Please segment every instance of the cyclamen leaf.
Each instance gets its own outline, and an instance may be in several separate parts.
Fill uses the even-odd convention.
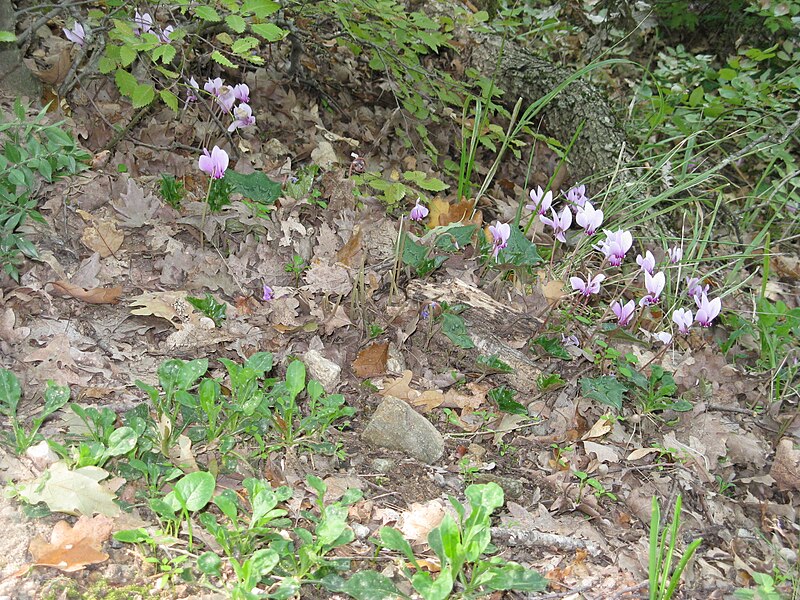
[[[16,41],[16,36],[14,32],[4,30],[0,30],[0,43],[12,43]]]
[[[403,177],[407,180],[417,184],[421,188],[428,191],[442,191],[450,187],[449,185],[433,177],[428,177],[423,171],[407,171],[403,173]]]
[[[621,410],[623,398],[627,388],[615,378],[610,376],[603,376],[596,378],[581,378],[581,391],[584,396],[595,400],[605,405]]]
[[[396,597],[400,597],[400,592],[390,579],[383,575],[374,571],[360,571],[353,576],[342,586],[341,591],[351,596],[357,600],[382,600],[386,598]]]

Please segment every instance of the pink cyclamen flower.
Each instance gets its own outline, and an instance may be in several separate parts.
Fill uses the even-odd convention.
[[[207,148],[203,150],[204,155],[199,158],[199,168],[204,172],[208,174],[214,179],[221,179],[224,175],[229,163],[229,159],[228,154],[217,146],[214,146],[210,154]]]
[[[225,85],[223,80],[219,77],[212,80],[210,77],[204,86],[204,90],[214,96],[219,104],[225,112],[230,112],[236,100],[236,98],[232,87]]]
[[[588,297],[593,294],[599,293],[602,281],[607,277],[603,274],[598,274],[590,279],[584,280],[579,277],[570,277],[570,283],[573,289],[580,292],[583,296]]]
[[[551,208],[552,219],[544,216],[540,215],[541,222],[553,228],[554,237],[563,243],[566,242],[565,233],[568,230],[572,223],[572,215],[569,206],[565,206],[560,215],[556,214],[555,209]]]
[[[238,84],[233,87],[233,92],[236,99],[243,103],[249,104],[250,100],[249,93],[249,86],[245,84]]]
[[[139,14],[138,9],[135,13],[133,24],[133,31],[135,35],[140,36],[141,34],[149,32],[152,28],[153,22],[152,16],[148,13]]]
[[[703,292],[700,298],[695,297],[695,299],[698,309],[694,320],[703,327],[709,327],[711,323],[719,314],[721,310],[721,301],[718,297],[710,301],[709,300],[705,292]]]
[[[691,310],[682,308],[674,310],[672,317],[673,322],[677,325],[680,333],[684,335],[688,334],[689,329],[693,322],[693,315]]]
[[[225,85],[223,79],[218,77],[212,80],[210,77],[204,85],[204,90],[210,94],[215,96],[219,95],[221,88]]]
[[[700,282],[700,278],[688,277],[686,279],[687,290],[686,292],[688,296],[694,298],[696,302],[702,295],[707,294],[710,286],[708,285],[703,286]]]
[[[630,322],[635,311],[636,305],[634,300],[630,300],[623,306],[620,302],[616,301],[611,305],[612,312],[617,316],[618,324],[622,327],[627,326]]]
[[[584,228],[586,235],[593,235],[603,222],[604,215],[602,210],[595,209],[591,203],[587,201],[583,207],[578,212],[575,219],[578,225]]]
[[[420,198],[417,198],[415,206],[411,210],[409,215],[409,219],[415,221],[420,221],[426,217],[427,217],[429,213],[429,209],[420,203]]]
[[[85,42],[85,32],[83,27],[81,23],[76,21],[71,29],[62,28],[66,38],[70,41],[82,47]]]
[[[682,259],[683,253],[683,249],[679,246],[675,246],[668,249],[668,255],[672,264],[677,264]]]
[[[262,300],[266,302],[270,301],[274,299],[274,291],[269,285],[263,284],[263,293]]]
[[[580,341],[577,336],[573,335],[565,335],[563,332],[561,335],[561,341],[564,346],[571,346],[580,347]]]
[[[175,28],[173,25],[169,25],[163,29],[158,36],[161,42],[166,43],[170,43],[170,35],[174,32]]]
[[[655,334],[655,338],[662,342],[665,345],[669,345],[672,340],[672,334],[666,331],[662,331]]]
[[[536,190],[531,189],[529,195],[533,203],[526,206],[527,210],[536,211],[540,215],[544,215],[551,207],[553,199],[553,195],[552,191],[548,191],[545,193],[539,185]]]
[[[578,208],[583,208],[588,199],[585,193],[585,185],[580,185],[572,188],[565,194],[566,198],[573,206],[573,210],[577,211]]]
[[[247,127],[255,124],[256,119],[252,114],[252,109],[247,103],[241,103],[240,105],[233,109],[233,115],[235,118],[234,122],[228,127],[228,131],[232,132],[237,129]]]
[[[631,247],[633,243],[632,235],[629,231],[619,230],[612,232],[608,230],[604,230],[606,237],[596,248],[602,252],[613,266],[620,266],[626,254]]]
[[[510,225],[507,223],[500,223],[498,220],[494,226],[490,225],[488,229],[493,238],[493,250],[492,255],[496,260],[500,250],[507,247],[507,243],[511,233]]]
[[[652,275],[655,267],[655,258],[651,252],[647,250],[644,257],[640,254],[636,256],[636,262],[641,268],[644,272]]]
[[[660,300],[660,295],[665,286],[665,276],[663,272],[660,272],[652,275],[645,270],[645,286],[648,293],[640,302],[640,306],[644,306],[653,304],[657,304]]]
[[[198,98],[197,94],[195,92],[199,91],[199,85],[193,76],[192,76],[188,82],[187,95],[184,108],[191,102],[195,102]]]

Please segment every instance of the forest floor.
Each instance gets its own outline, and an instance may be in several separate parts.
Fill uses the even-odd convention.
[[[24,394],[20,415],[32,418],[39,411],[47,381],[70,387],[72,402],[121,415],[148,399],[136,381],[157,385],[159,367],[169,359],[208,359],[210,372],[227,386],[221,357],[241,363],[257,352],[271,352],[279,379],[296,356],[355,412],[325,432],[337,454],[280,448],[230,460],[213,444],[186,444],[172,460],[216,471],[218,489],[241,490],[242,479],[253,475],[296,490],[286,509],[296,522],[315,494],[306,477],[315,474],[327,484],[326,502],[340,499],[347,488],[361,489],[364,497],[348,510],[355,540],[334,550],[337,557],[351,558],[354,570],[369,566],[396,578],[398,566],[369,542],[383,525],[399,527],[420,557],[432,557],[426,536],[470,483],[498,483],[506,499],[492,524],[517,530],[517,542],[495,536],[500,555],[542,573],[550,588],[541,594],[508,592],[508,598],[646,598],[652,497],[660,498],[663,513],[670,513],[678,494],[683,496],[679,548],[700,537],[703,541],[685,573],[680,593],[687,598],[723,598],[752,583],[754,574],[796,570],[800,453],[797,449],[796,401],[774,402],[770,376],[748,374],[718,349],[730,332],[718,323],[664,347],[635,329],[611,341],[615,354],[596,346],[598,326],[569,316],[583,312],[565,283],[548,276],[546,262],[529,272],[503,276],[472,249],[454,253],[424,279],[396,260],[399,227],[424,236],[426,225],[405,219],[416,198],[406,197],[390,208],[356,183],[352,152],[391,182],[412,170],[443,179],[421,148],[407,147],[395,132],[409,123],[361,64],[343,51],[315,77],[344,80],[338,91],[302,86],[272,66],[244,74],[258,124],[228,140],[197,103],[176,114],[164,106],[151,109],[107,151],[102,151],[136,114],[107,77],[82,80],[48,117],[60,121],[94,157],[91,168],[78,176],[41,186],[37,193],[46,224],[27,223],[25,230],[40,256],[24,263],[19,284],[4,279],[0,299],[1,365],[17,374]],[[64,514],[36,515],[17,498],[0,499],[0,598],[105,597],[117,586],[133,598],[164,585],[164,597],[226,597],[187,581],[165,578],[144,546],[104,541],[106,558],[69,573],[35,563],[30,544],[37,535],[47,539]],[[239,199],[211,214],[203,201],[208,181],[196,163],[209,136],[231,153],[231,169],[243,174],[261,171],[283,187],[272,211],[259,215]],[[441,433],[445,451],[429,463],[367,441],[362,433],[387,395],[407,401]],[[479,225],[512,219],[529,190],[523,189],[525,165],[509,157],[471,222]],[[627,391],[621,411],[599,402],[584,381],[618,374],[618,357],[629,357],[657,387],[641,396]],[[113,531],[159,524],[141,497],[145,483],[115,472],[112,492],[131,510],[115,517]],[[0,448],[0,477],[9,488],[37,479],[52,463]],[[41,428],[46,439],[66,444],[78,432],[74,412],[65,408],[52,415]],[[461,315],[472,343],[454,344],[433,302],[465,305]],[[665,398],[690,402],[690,410],[643,409],[666,380],[651,379],[656,366],[671,374],[675,385]],[[227,305],[227,317],[216,326],[185,299],[209,294]],[[166,204],[159,192],[163,173],[177,177],[187,192],[177,209]],[[459,126],[431,126],[432,142],[453,160]],[[545,150],[534,158],[529,186],[547,183],[557,161]],[[447,203],[442,226],[464,217],[451,187],[440,196]],[[752,299],[746,286],[725,301],[725,310],[749,311]],[[771,289],[794,308],[798,283],[784,279]],[[38,46],[49,57],[70,46],[56,31]],[[515,364],[510,374],[486,366],[481,356]],[[535,243],[552,244],[539,223],[531,231]],[[478,157],[477,173],[488,170],[488,155]],[[308,587],[301,596],[329,596]],[[264,285],[271,287],[274,298],[263,300]],[[195,74],[201,84],[212,72]]]

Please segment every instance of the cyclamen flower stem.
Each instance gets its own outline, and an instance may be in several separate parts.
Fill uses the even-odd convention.
[[[653,355],[650,360],[641,367],[641,370],[644,371],[648,367],[654,362],[664,356],[669,348],[671,347],[674,342],[674,338],[673,341],[668,344],[664,345],[657,353]]]

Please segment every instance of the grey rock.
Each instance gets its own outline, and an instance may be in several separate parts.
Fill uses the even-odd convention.
[[[375,472],[384,474],[388,473],[395,468],[396,464],[393,460],[385,458],[375,458],[371,463],[372,470],[376,471]]]
[[[399,399],[389,396],[384,399],[378,407],[364,431],[362,437],[368,444],[388,449],[401,451],[422,462],[431,464],[438,460],[444,454],[444,440],[442,436],[430,422],[405,402]]]
[[[341,373],[341,366],[326,358],[317,350],[311,350],[307,351],[303,356],[303,360],[311,377],[321,383],[326,392],[330,393],[334,393],[339,382]]]

